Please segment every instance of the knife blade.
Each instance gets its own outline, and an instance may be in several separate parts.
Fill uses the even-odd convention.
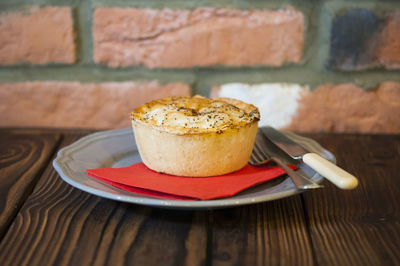
[[[291,157],[296,160],[301,160],[315,171],[317,172],[333,183],[333,184],[342,189],[354,189],[358,184],[357,178],[324,158],[319,155],[315,153],[311,153],[303,147],[272,127],[262,127],[261,130],[264,136],[267,138],[284,152]]]
[[[289,164],[295,165],[299,163],[285,154],[274,145],[270,140],[266,138],[260,130],[257,133],[256,139],[250,163],[255,166],[259,166],[264,165],[269,161],[273,161],[284,169],[295,185],[300,190],[320,188],[323,187],[307,176],[304,172],[300,167],[296,170],[292,170],[288,165]]]

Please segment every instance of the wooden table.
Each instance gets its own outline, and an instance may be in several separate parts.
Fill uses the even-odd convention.
[[[91,132],[74,130],[8,129],[0,129],[0,265],[255,265],[400,265],[400,135],[308,134],[337,156],[338,164],[360,178],[360,186],[352,191],[342,191],[325,181],[325,189],[311,191],[285,199],[223,210],[181,211],[154,208],[108,200],[80,191],[63,182],[50,164],[58,149]]]

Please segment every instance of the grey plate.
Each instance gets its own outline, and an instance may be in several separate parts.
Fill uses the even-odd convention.
[[[123,191],[112,186],[101,182],[86,175],[86,169],[90,169],[108,167],[124,167],[141,161],[136,145],[132,131],[129,127],[125,129],[106,131],[92,134],[84,137],[72,144],[60,150],[57,157],[53,162],[54,167],[64,181],[79,189],[98,196],[120,201],[152,206],[180,209],[203,209],[222,208],[250,204],[278,199],[294,195],[300,193],[288,177],[284,176],[246,190],[232,197],[220,199],[201,201],[189,201],[160,199],[156,198]],[[282,132],[286,135],[310,151],[317,153],[329,160],[335,163],[335,157],[328,151],[322,148],[318,143],[311,139],[299,136],[293,133],[287,132]],[[314,180],[319,183],[324,178],[303,164],[298,165]]]

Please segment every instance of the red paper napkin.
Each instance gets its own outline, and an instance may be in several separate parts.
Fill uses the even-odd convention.
[[[232,196],[245,189],[283,175],[285,172],[281,167],[273,166],[255,167],[248,165],[236,172],[224,175],[212,177],[182,177],[159,173],[149,169],[142,163],[137,163],[128,167],[118,168],[111,168],[89,169],[87,171],[88,175],[121,189],[139,194],[148,195],[161,198],[185,200],[207,200]],[[297,168],[294,166],[289,166],[293,169]]]

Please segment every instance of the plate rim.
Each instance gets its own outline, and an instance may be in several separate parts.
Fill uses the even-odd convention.
[[[65,182],[74,187],[91,194],[105,198],[124,202],[157,207],[180,209],[210,209],[230,207],[252,204],[280,199],[298,194],[304,192],[295,188],[289,189],[271,194],[254,197],[244,198],[235,198],[235,196],[224,198],[209,200],[189,201],[146,197],[141,196],[140,194],[124,195],[116,195],[112,193],[85,185],[69,177],[73,172],[66,166],[74,159],[69,155],[84,144],[89,145],[94,142],[111,137],[117,137],[120,135],[133,134],[132,128],[123,128],[121,129],[109,130],[97,132],[87,135],[68,145],[62,148],[57,152],[57,156],[52,163],[54,168],[59,175]],[[319,143],[312,139],[295,134],[291,132],[281,131],[287,134],[296,136],[308,141],[311,141],[329,155],[332,162],[336,163],[336,159],[333,154],[322,147]],[[114,191],[129,193],[122,190],[113,187]],[[317,182],[320,183],[325,178],[321,177]],[[134,145],[135,151],[137,151],[136,145]]]

